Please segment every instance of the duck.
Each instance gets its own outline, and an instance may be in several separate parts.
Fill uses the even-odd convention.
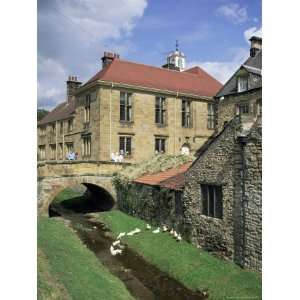
[[[170,234],[173,235],[174,233],[173,227],[170,231]]]
[[[117,240],[111,244],[114,246],[119,245],[120,244],[120,240]]]
[[[117,237],[117,241],[118,240],[122,237],[126,235],[126,233],[125,232],[121,232]]]
[[[146,229],[149,230],[151,229],[151,226],[148,224],[146,224]]]
[[[182,239],[181,235],[179,233],[176,239],[179,243]]]
[[[178,236],[177,232],[174,230],[173,234],[174,238],[177,238]]]
[[[152,233],[159,233],[160,232],[160,228],[158,227],[157,229],[152,231]]]
[[[168,229],[166,225],[163,225],[163,227],[162,231],[164,232],[168,231]]]
[[[117,249],[115,250],[112,245],[110,248],[111,255],[116,256],[114,255],[121,254],[122,254],[122,250],[121,249]]]
[[[133,236],[133,235],[138,233],[142,231],[138,228],[135,228],[135,229],[127,233],[128,236]]]

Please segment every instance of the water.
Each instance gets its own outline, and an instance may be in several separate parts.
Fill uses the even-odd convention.
[[[121,255],[112,256],[109,249],[113,241],[110,237],[104,224],[97,222],[91,220],[88,215],[82,214],[68,214],[64,213],[63,217],[71,222],[71,226],[76,232],[79,237],[88,248],[95,253],[103,265],[107,267],[109,271],[123,281],[127,288],[134,298],[141,300],[192,300],[207,299],[201,292],[193,292],[189,290],[177,281],[169,277],[166,273],[162,272],[154,266],[148,263],[127,246]]]

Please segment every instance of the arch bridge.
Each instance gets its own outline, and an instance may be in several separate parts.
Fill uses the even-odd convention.
[[[38,180],[38,213],[44,215],[48,214],[48,210],[51,203],[55,197],[57,195],[66,188],[82,184],[92,193],[96,193],[99,197],[99,201],[103,201],[105,197],[110,198],[113,203],[112,207],[115,206],[117,201],[116,192],[112,182],[112,178],[113,174],[131,165],[130,163],[121,163],[102,161],[45,161],[41,162],[38,162],[37,170]]]

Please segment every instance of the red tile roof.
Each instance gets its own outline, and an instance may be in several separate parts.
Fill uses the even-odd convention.
[[[42,125],[60,120],[66,119],[72,116],[72,115],[75,111],[75,99],[73,99],[69,102],[64,102],[58,105],[41,120],[38,123],[38,125]]]
[[[91,78],[86,84],[99,80],[104,81],[143,87],[183,93],[193,94],[199,96],[206,96],[210,97],[215,95],[219,91],[222,86],[222,84],[199,67],[192,68],[183,72],[162,68],[136,63],[118,59],[114,59],[107,67],[103,69]]]
[[[133,181],[136,183],[165,187],[166,188],[178,190],[182,190],[182,189],[184,185],[185,176],[184,175],[185,173],[192,163],[193,162],[189,162],[177,167],[173,168],[154,174],[148,174],[140,177]]]

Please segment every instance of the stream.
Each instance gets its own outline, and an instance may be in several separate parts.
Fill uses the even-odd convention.
[[[113,274],[119,278],[125,285],[131,294],[135,299],[144,300],[191,300],[208,299],[200,292],[194,292],[186,288],[177,281],[171,278],[165,273],[154,266],[148,263],[131,249],[126,246],[121,255],[112,256],[110,252],[110,247],[113,241],[109,235],[108,231],[102,223],[93,221],[89,215],[78,213],[60,212],[56,214],[69,221],[70,225],[82,241],[90,250],[94,252],[103,265]]]

